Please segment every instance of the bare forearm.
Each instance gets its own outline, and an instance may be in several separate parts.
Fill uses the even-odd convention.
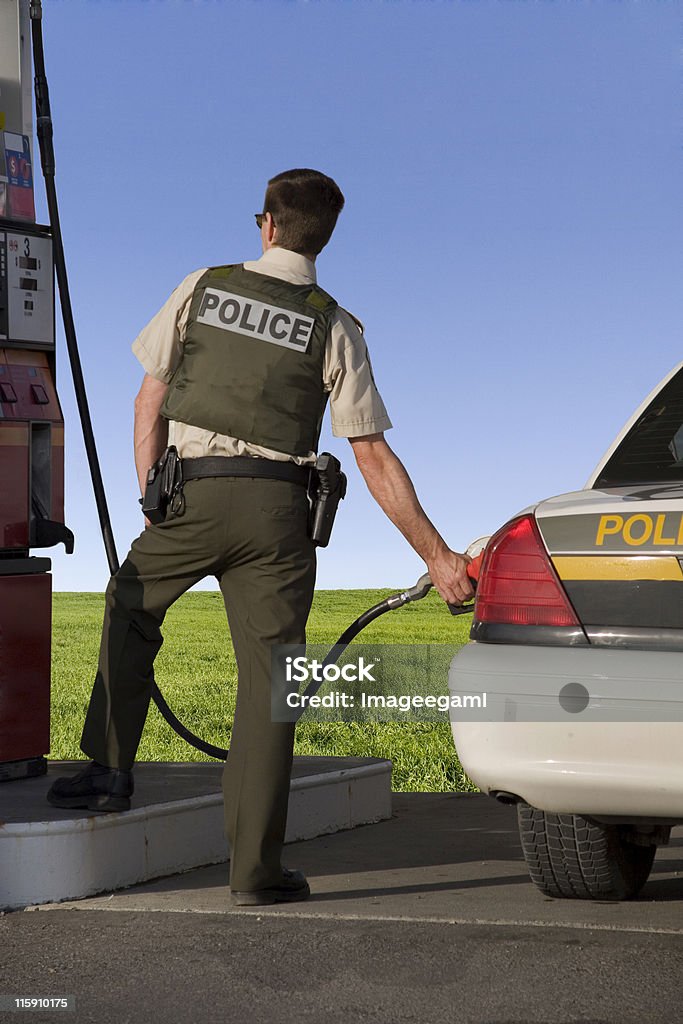
[[[371,494],[388,517],[396,526],[416,552],[429,564],[440,552],[447,550],[447,545],[427,516],[419,502],[412,482],[402,463],[385,442],[377,452],[359,460],[359,467]]]
[[[468,558],[450,549],[422,509],[407,471],[385,441],[382,434],[350,439],[359,468],[372,495],[389,518],[397,527],[413,548],[426,562],[432,582],[442,597],[449,603],[463,603],[472,595],[472,587],[467,575]]]
[[[149,468],[162,455],[167,443],[167,421],[159,418],[152,422],[143,417],[139,419],[136,414],[134,434],[135,458],[136,469],[140,487],[141,494],[144,494],[146,478]]]
[[[141,493],[144,497],[146,479],[149,468],[162,454],[167,444],[168,432],[168,421],[159,415],[168,388],[167,384],[146,373],[135,401],[134,442],[135,465]]]

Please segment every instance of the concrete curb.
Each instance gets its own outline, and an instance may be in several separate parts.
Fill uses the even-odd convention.
[[[198,867],[227,861],[230,853],[223,829],[223,803],[220,788],[218,792],[149,804],[120,814],[82,815],[65,819],[5,822],[0,829],[0,908],[5,909],[85,897]],[[286,842],[294,842],[386,819],[391,816],[391,761],[347,759],[353,763],[344,768],[345,758],[327,758],[328,770],[299,775],[291,782]]]

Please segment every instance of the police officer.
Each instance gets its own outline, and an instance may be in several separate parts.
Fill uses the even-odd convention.
[[[256,215],[264,255],[245,264],[199,270],[187,276],[135,341],[133,350],[146,372],[135,402],[134,444],[137,473],[143,494],[148,469],[169,445],[176,445],[184,468],[183,507],[171,509],[162,523],[147,525],[108,587],[98,668],[80,746],[93,761],[73,777],[56,780],[47,796],[52,805],[107,811],[128,810],[133,789],[132,769],[151,698],[154,659],[163,642],[160,628],[169,605],[201,579],[216,575],[224,598],[238,666],[237,704],[223,781],[226,834],[231,846],[230,887],[236,904],[257,905],[306,899],[310,890],[303,874],[281,866],[295,725],[270,720],[270,645],[303,643],[314,589],[316,550],[308,536],[307,467],[314,463],[323,410],[330,400],[333,435],[348,438],[369,491],[427,565],[435,587],[446,601],[460,604],[471,596],[466,557],[450,550],[422,510],[406,471],[383,437],[391,423],[375,384],[361,325],[316,284],[315,260],[332,233],[345,200],[335,181],[315,170],[297,169],[281,173],[269,181],[262,213]]]

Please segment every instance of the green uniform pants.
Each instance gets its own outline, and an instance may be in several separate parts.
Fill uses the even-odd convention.
[[[184,486],[185,508],[181,514],[169,513],[163,523],[147,527],[133,544],[130,553],[108,586],[98,669],[80,747],[90,757],[110,767],[132,768],[147,714],[154,679],[153,662],[163,642],[160,630],[167,609],[177,598],[205,576],[216,575],[223,595],[238,665],[238,693],[229,754],[223,776],[226,835],[231,845],[230,886],[238,891],[269,887],[281,878],[281,854],[285,830],[295,725],[271,722],[271,644],[305,642],[305,627],[312,601],[316,569],[315,548],[305,532],[308,508],[305,487],[280,480],[221,477],[187,481]]]

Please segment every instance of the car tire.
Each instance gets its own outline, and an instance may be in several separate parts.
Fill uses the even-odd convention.
[[[520,802],[517,807],[520,839],[525,859],[532,881],[545,895],[556,898],[609,900],[624,900],[634,897],[648,880],[657,847],[638,845],[628,841],[628,830],[626,826],[596,824],[578,815],[549,813]]]

